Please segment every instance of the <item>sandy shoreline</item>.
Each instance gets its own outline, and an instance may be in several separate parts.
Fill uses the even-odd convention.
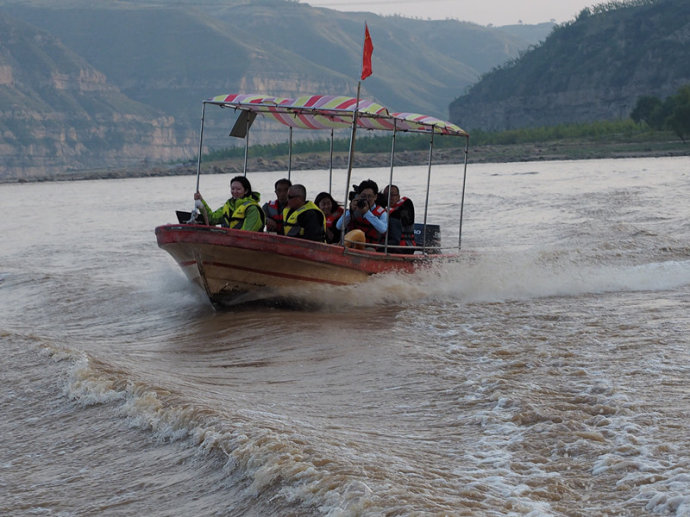
[[[499,163],[585,159],[690,156],[690,144],[675,140],[665,141],[598,143],[575,141],[557,141],[538,144],[490,145],[470,146],[467,163]],[[150,166],[146,165],[112,169],[71,171],[52,177],[26,179],[18,182],[53,181],[73,181],[77,180],[186,175],[196,174],[196,164]],[[330,165],[329,153],[313,154],[292,156],[292,170],[328,169]],[[247,168],[249,172],[274,172],[288,169],[287,156],[274,158],[250,157]],[[225,161],[202,164],[202,174],[231,174],[243,172],[243,159],[239,158]],[[386,153],[357,153],[354,164],[354,168],[390,167],[390,155]],[[429,151],[402,151],[395,154],[395,166],[426,165]],[[434,149],[432,159],[434,164],[463,163],[465,153],[460,149]],[[347,168],[347,153],[338,153],[334,155],[333,168],[340,169]]]

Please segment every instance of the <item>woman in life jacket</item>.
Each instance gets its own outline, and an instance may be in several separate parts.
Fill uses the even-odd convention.
[[[336,227],[337,220],[341,217],[344,211],[329,193],[325,192],[321,192],[316,197],[314,203],[319,207],[326,217],[326,243],[339,243],[341,232]]]
[[[381,205],[386,206],[390,197],[390,207],[388,210],[388,244],[392,246],[401,246],[412,247],[416,246],[414,235],[414,221],[415,215],[413,202],[408,198],[400,196],[399,189],[396,185],[390,185],[390,196],[388,185],[384,190],[381,196]],[[392,252],[410,254],[414,253],[414,248],[408,249],[393,249]]]
[[[378,192],[378,185],[372,180],[368,179],[361,182],[355,189],[355,195],[351,200],[349,208],[345,211],[341,218],[337,221],[336,226],[341,232],[344,228],[346,233],[356,230],[364,234],[366,243],[372,244],[380,244],[382,237],[386,232],[388,227],[388,214],[384,208],[376,204]]]
[[[226,227],[251,231],[262,231],[265,223],[265,215],[259,204],[261,194],[252,191],[250,181],[245,176],[237,176],[232,179],[230,184],[232,196],[223,206],[212,212],[199,191],[194,194],[194,200],[201,200],[203,206],[202,212],[210,225],[220,225]]]

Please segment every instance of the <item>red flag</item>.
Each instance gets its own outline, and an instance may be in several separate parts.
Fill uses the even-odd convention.
[[[365,35],[363,51],[362,71],[361,75],[361,79],[364,80],[369,76],[372,75],[372,68],[371,59],[373,52],[374,47],[370,36],[367,24],[365,22]]]

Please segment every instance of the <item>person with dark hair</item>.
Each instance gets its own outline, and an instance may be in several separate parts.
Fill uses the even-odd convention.
[[[351,201],[349,208],[336,223],[337,229],[347,232],[353,232],[353,238],[356,234],[356,239],[361,239],[362,234],[367,243],[379,244],[388,227],[388,214],[384,208],[376,204],[378,192],[378,185],[372,180],[368,179],[361,182],[355,189],[355,195]]]
[[[215,225],[219,224],[226,227],[251,231],[263,231],[265,216],[259,204],[261,194],[252,191],[250,181],[245,176],[235,176],[230,183],[232,197],[221,207],[214,211],[211,210],[199,192],[194,193],[194,199],[202,202],[201,212],[210,225]]]
[[[387,241],[389,245],[398,246],[408,246],[413,247],[416,245],[414,237],[414,221],[415,215],[413,202],[408,198],[400,196],[399,189],[396,185],[390,185],[390,191],[388,185],[384,190],[381,197],[383,206],[388,206],[389,192],[390,192],[390,208],[388,208],[389,223],[388,228]],[[413,254],[415,249],[401,249],[400,248],[392,250],[398,253]]]
[[[322,211],[312,202],[306,199],[307,194],[304,186],[300,184],[295,184],[290,187],[288,191],[288,202],[286,207],[283,212],[283,234],[287,236],[321,242],[325,242],[326,232],[326,228],[325,217]]]
[[[288,188],[293,184],[289,179],[283,178],[276,181],[274,186],[275,188],[276,200],[267,202],[263,205],[263,209],[266,215],[266,231],[282,234],[283,220],[283,212],[287,205]]]
[[[320,192],[315,199],[314,204],[317,205],[324,214],[326,218],[326,243],[338,243],[340,239],[340,231],[336,227],[336,223],[344,211],[330,194],[326,192]]]

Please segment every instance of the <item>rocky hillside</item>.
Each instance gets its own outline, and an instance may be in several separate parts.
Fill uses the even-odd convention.
[[[351,13],[341,13],[287,0],[203,0],[179,0],[164,2],[133,0],[0,0],[0,128],[0,179],[78,169],[193,157],[197,152],[196,143],[202,99],[220,94],[240,91],[289,96],[307,93],[355,94],[361,59],[363,23],[367,19],[374,42],[373,76],[363,83],[363,94],[397,110],[416,111],[447,118],[448,103],[489,68],[516,56],[532,42],[515,35],[516,30],[486,27],[454,21],[425,21]],[[541,39],[551,27],[548,23],[534,28],[533,37]],[[207,140],[210,147],[233,145],[225,135],[223,140]],[[270,139],[270,134],[254,134],[255,141]],[[530,34],[530,28],[523,28],[521,35]]]
[[[0,180],[45,178],[47,171],[101,167],[144,158],[161,161],[182,157],[181,146],[190,145],[196,138],[192,133],[182,138],[174,131],[173,118],[163,112],[132,100],[121,93],[117,87],[107,81],[106,76],[64,46],[55,37],[0,13],[0,33],[2,37],[0,48]]]
[[[574,21],[557,27],[544,42],[521,57],[488,73],[463,96],[455,100],[450,107],[450,119],[467,129],[499,130],[623,118],[628,117],[640,96],[651,95],[663,98],[675,93],[679,87],[690,82],[690,4],[685,0],[635,0],[626,2],[612,2],[582,11]]]

